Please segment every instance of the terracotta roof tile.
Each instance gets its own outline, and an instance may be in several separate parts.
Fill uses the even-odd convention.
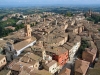
[[[90,62],[89,62],[82,60],[77,59],[75,62],[75,71],[83,74],[86,74],[87,70],[89,66]]]

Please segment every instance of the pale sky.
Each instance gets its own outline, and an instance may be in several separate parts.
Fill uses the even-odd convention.
[[[4,5],[13,5],[11,6],[18,5],[27,5],[25,4],[32,5],[39,5],[37,4],[41,5],[45,5],[49,4],[53,5],[58,4],[77,4],[75,5],[80,4],[100,4],[100,0],[0,0],[0,4],[1,6]]]

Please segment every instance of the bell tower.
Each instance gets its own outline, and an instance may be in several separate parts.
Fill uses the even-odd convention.
[[[27,37],[31,37],[32,28],[31,30],[30,25],[25,25],[24,29],[25,33],[26,38]]]
[[[89,11],[89,14],[91,17],[92,13],[91,8]]]
[[[46,57],[46,51],[44,50],[42,50],[42,55],[44,61]]]

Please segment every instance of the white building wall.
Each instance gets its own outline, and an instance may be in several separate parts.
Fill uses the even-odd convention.
[[[17,50],[17,56],[20,55],[22,51],[24,51],[25,48],[32,46],[37,42],[35,41],[31,43],[19,50]]]
[[[49,72],[53,74],[56,72],[57,72],[57,63],[56,63],[49,68]]]
[[[77,42],[76,45],[73,46],[71,50],[70,59],[74,57],[75,53],[76,53],[80,46],[80,42]]]

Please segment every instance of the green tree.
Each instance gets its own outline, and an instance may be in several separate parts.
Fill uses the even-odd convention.
[[[80,48],[79,49],[79,53],[82,54],[82,53],[85,49],[86,48],[90,47],[89,46],[88,42],[87,41],[82,39]]]
[[[21,25],[17,25],[15,29],[17,31],[20,29],[24,28],[24,24],[19,24]]]
[[[90,15],[92,16],[87,18],[88,21],[93,21],[96,25],[96,23],[100,22],[100,16],[98,15]]]
[[[74,15],[70,12],[68,12],[63,16],[67,16],[70,17]]]

